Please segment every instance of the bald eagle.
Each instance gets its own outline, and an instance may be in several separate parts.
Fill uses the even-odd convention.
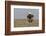
[[[28,14],[27,17],[29,23],[32,23],[33,19],[31,19],[35,16],[31,14]]]

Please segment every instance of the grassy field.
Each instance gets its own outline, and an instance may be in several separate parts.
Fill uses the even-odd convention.
[[[38,19],[37,21],[36,19],[34,24],[31,24],[27,23],[25,19],[15,19],[14,22],[14,27],[32,27],[40,25],[39,24]]]

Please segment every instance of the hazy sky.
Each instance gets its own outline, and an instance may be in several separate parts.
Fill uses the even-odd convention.
[[[14,17],[17,19],[26,19],[29,11],[30,12],[34,15],[35,20],[36,19],[40,18],[39,17],[39,9],[31,9],[19,8],[14,8]]]

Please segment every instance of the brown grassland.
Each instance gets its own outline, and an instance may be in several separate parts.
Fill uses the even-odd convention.
[[[32,23],[27,23],[29,22],[25,19],[15,19],[14,22],[14,27],[31,27],[38,26],[39,25],[39,21],[37,20],[33,21],[35,22],[31,24]]]

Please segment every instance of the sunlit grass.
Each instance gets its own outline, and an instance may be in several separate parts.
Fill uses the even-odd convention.
[[[37,20],[36,19],[34,24],[30,24],[26,22],[28,20],[24,19],[15,19],[14,22],[14,27],[31,27],[38,26],[39,25],[39,21]]]

